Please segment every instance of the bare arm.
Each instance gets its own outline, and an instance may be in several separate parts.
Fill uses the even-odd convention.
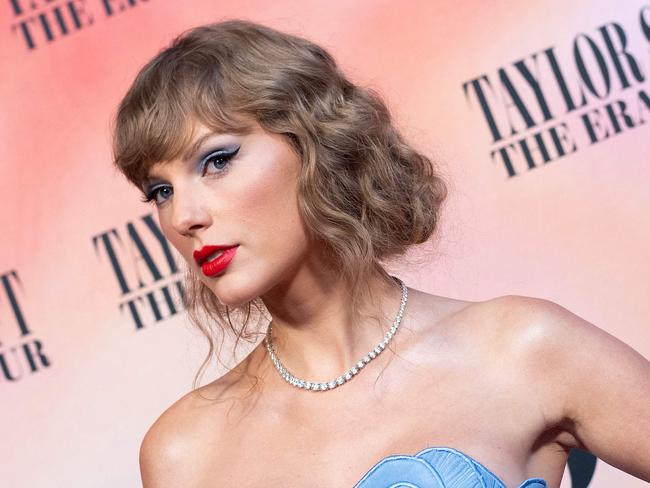
[[[549,412],[560,412],[576,442],[574,446],[588,451],[609,464],[650,483],[650,362],[635,350],[613,336],[552,301],[520,296],[510,296],[505,299],[510,302],[517,324],[513,344],[526,359],[526,370],[541,387]]]

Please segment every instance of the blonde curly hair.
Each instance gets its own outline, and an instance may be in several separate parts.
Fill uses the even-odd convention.
[[[284,135],[300,156],[301,166],[298,188],[298,208],[310,237],[322,244],[351,290],[351,303],[356,307],[369,297],[367,284],[375,273],[389,280],[382,262],[404,255],[410,246],[423,243],[431,237],[438,224],[441,206],[447,195],[447,185],[429,158],[409,145],[395,127],[388,109],[377,91],[350,83],[328,51],[308,40],[248,21],[230,20],[194,28],[182,34],[141,69],[119,106],[113,125],[114,164],[140,191],[151,165],[179,158],[191,141],[196,120],[216,132],[248,133],[253,119],[266,131]],[[230,329],[236,336],[235,347],[241,338],[250,339],[250,312],[255,311],[260,322],[264,307],[257,298],[234,310],[228,310],[192,271],[188,269],[184,285],[183,303],[191,320],[208,339],[209,350],[194,380],[194,386],[215,352],[215,336]],[[240,319],[233,324],[231,314],[237,315]]]

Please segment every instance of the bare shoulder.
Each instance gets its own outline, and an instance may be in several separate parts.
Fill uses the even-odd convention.
[[[457,335],[483,344],[489,348],[504,348],[510,353],[529,354],[542,351],[534,348],[545,348],[550,344],[561,346],[566,345],[566,340],[587,335],[614,338],[601,329],[585,321],[572,312],[551,300],[523,295],[504,295],[481,301],[471,301],[432,295],[417,291],[416,319],[425,325],[424,330],[425,334],[434,334],[438,332]]]
[[[562,375],[571,375],[573,367],[590,361],[596,355],[606,355],[608,351],[612,352],[616,351],[621,355],[618,359],[635,362],[642,358],[638,353],[615,337],[561,305],[548,299],[519,295],[505,295],[479,302],[474,302],[466,307],[464,321],[468,318],[473,331],[492,352],[501,351],[514,359],[517,368],[526,366],[525,372],[530,373],[541,371],[547,373],[554,369],[562,369]]]
[[[617,359],[626,363],[642,363],[646,360],[635,350],[614,336],[561,305],[548,299],[518,295],[505,295],[482,302],[478,302],[471,307],[475,313],[481,314],[486,318],[485,325],[495,341],[503,341],[498,345],[505,345],[510,353],[542,366],[570,367],[589,362],[592,358],[609,353],[618,354]]]
[[[228,391],[232,385],[232,377],[227,374],[214,382],[187,393],[164,411],[150,427],[142,440],[139,458],[141,475],[144,488],[162,488],[183,486],[189,488],[202,485],[207,466],[216,464],[221,434],[227,421],[228,409],[233,405]]]
[[[467,347],[483,346],[488,349],[495,349],[513,345],[506,342],[514,340],[517,334],[521,335],[520,340],[526,337],[532,339],[531,328],[540,326],[542,317],[547,316],[554,304],[548,300],[517,295],[505,295],[481,301],[472,301],[428,294],[416,289],[415,298],[415,320],[423,325],[422,331],[426,339],[442,335],[448,339],[453,337],[463,341]]]
[[[466,336],[475,337],[489,348],[502,350],[512,356],[531,359],[536,358],[543,361],[552,359],[548,354],[570,352],[569,348],[585,339],[619,341],[603,330],[588,322],[566,308],[548,299],[521,295],[503,295],[483,301],[467,302],[454,317],[458,322],[458,327],[467,327],[473,333]]]
[[[518,368],[512,373],[526,378],[539,399],[545,418],[555,418],[569,435],[562,437],[568,448],[576,447],[587,450],[611,465],[650,482],[650,362],[631,346],[561,305],[546,299],[515,295],[507,295],[476,304],[474,310],[486,317],[488,343],[508,352],[513,359],[511,366]]]
[[[193,478],[197,472],[194,468],[200,461],[195,453],[203,452],[196,449],[201,443],[201,427],[206,418],[201,414],[203,399],[194,391],[185,395],[165,410],[151,426],[145,435],[141,444],[139,458],[141,475],[144,488],[163,488],[175,486],[196,486],[199,481]]]

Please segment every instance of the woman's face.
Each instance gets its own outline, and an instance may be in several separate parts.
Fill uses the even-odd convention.
[[[265,293],[305,259],[308,239],[298,212],[297,199],[297,184],[300,165],[300,158],[283,136],[267,132],[257,124],[251,134],[212,133],[206,126],[198,124],[188,153],[170,162],[158,163],[151,168],[144,192],[155,202],[162,231],[167,238],[222,303],[234,307]],[[216,256],[215,249],[206,246],[237,246]]]

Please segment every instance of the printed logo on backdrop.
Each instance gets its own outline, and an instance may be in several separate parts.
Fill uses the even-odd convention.
[[[106,265],[106,269],[114,275],[116,287],[116,306],[136,331],[167,320],[183,310],[182,302],[183,290],[179,270],[168,242],[151,214],[146,214],[138,220],[126,222],[123,227],[109,229],[92,237],[92,242],[99,260]]]
[[[650,90],[647,85],[648,75],[644,66],[650,59],[650,6],[644,6],[638,14],[631,16],[629,26],[610,21],[589,33],[578,33],[571,42],[561,46],[566,55],[560,56],[554,45],[498,69],[492,74],[483,74],[461,85],[470,106],[479,107],[492,139],[490,154],[493,161],[506,170],[508,177],[536,168],[576,152],[582,148],[602,143],[645,124],[650,120]]]
[[[44,46],[63,38],[79,30],[92,26],[96,20],[104,20],[149,0],[96,0],[92,1],[82,0],[9,0],[10,7],[13,17],[10,27],[11,31],[21,40],[21,44],[29,50]]]
[[[45,354],[43,344],[34,334],[25,314],[18,295],[23,289],[17,271],[12,270],[0,275],[0,381],[9,382],[19,381],[30,375],[43,370],[51,365],[49,357]]]

